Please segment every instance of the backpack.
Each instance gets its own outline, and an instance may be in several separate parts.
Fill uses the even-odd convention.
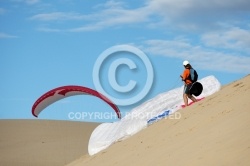
[[[193,95],[198,96],[202,93],[203,89],[203,85],[199,82],[194,82],[196,83],[193,83],[189,90],[190,91],[190,95]]]
[[[198,75],[195,69],[191,68],[190,71],[189,79],[193,82],[192,83],[196,82],[198,79]]]
[[[197,82],[198,78],[198,75],[195,69],[191,68],[190,71],[189,79],[192,81],[192,85],[189,90],[191,95],[199,96],[202,92],[203,90],[203,85],[199,82]]]

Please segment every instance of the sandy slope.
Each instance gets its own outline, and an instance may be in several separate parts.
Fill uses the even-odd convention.
[[[205,165],[209,166],[213,165],[220,166],[224,165],[228,166],[243,165],[248,166],[250,162],[250,76],[249,76],[225,86],[218,92],[195,104],[187,108],[180,110],[181,115],[181,119],[164,119],[152,125],[135,135],[121,142],[116,143],[109,148],[93,156],[86,155],[69,164],[71,166],[78,166],[82,165],[87,166],[136,166],[142,165],[147,166],[151,165],[161,166],[165,165],[186,166],[196,166]]]
[[[29,165],[34,166],[45,166],[56,165],[60,166],[71,162],[78,158],[83,154],[87,154],[87,148],[89,137],[93,130],[98,124],[94,123],[73,122],[61,121],[33,120],[0,120],[0,166],[25,166]]]

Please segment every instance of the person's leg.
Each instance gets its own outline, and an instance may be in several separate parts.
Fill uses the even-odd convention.
[[[188,95],[184,93],[183,96],[183,98],[185,106],[188,106]]]
[[[191,95],[190,93],[190,89],[192,86],[192,84],[188,84],[186,87],[186,91],[187,97],[193,101],[193,102],[197,102],[196,98]]]
[[[187,96],[188,89],[187,85],[184,85],[183,99],[184,101],[185,106],[188,106],[188,94]]]
[[[190,99],[194,102],[197,102],[197,99],[193,96],[189,94],[190,95],[187,95],[189,99]]]
[[[187,105],[188,107],[188,98],[192,100],[193,102],[197,102],[196,98],[191,95],[190,96],[190,91],[189,91],[191,86],[193,85],[191,84],[187,84],[189,85],[185,85],[184,88],[183,99],[186,107]]]

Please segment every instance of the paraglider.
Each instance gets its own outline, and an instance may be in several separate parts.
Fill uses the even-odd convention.
[[[120,119],[121,117],[120,111],[119,109],[113,102],[103,95],[95,90],[86,87],[80,86],[71,85],[69,86],[64,86],[53,89],[44,94],[39,98],[36,101],[33,105],[32,110],[32,114],[36,117],[38,117],[39,113],[42,111],[51,104],[57,101],[67,97],[78,95],[91,95],[97,97],[101,99],[112,107],[116,113],[118,118]]]

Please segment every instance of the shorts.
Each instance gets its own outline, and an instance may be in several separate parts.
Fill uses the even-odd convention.
[[[192,83],[188,84],[186,84],[184,85],[184,89],[183,93],[186,94],[190,94],[190,88],[192,87]]]

